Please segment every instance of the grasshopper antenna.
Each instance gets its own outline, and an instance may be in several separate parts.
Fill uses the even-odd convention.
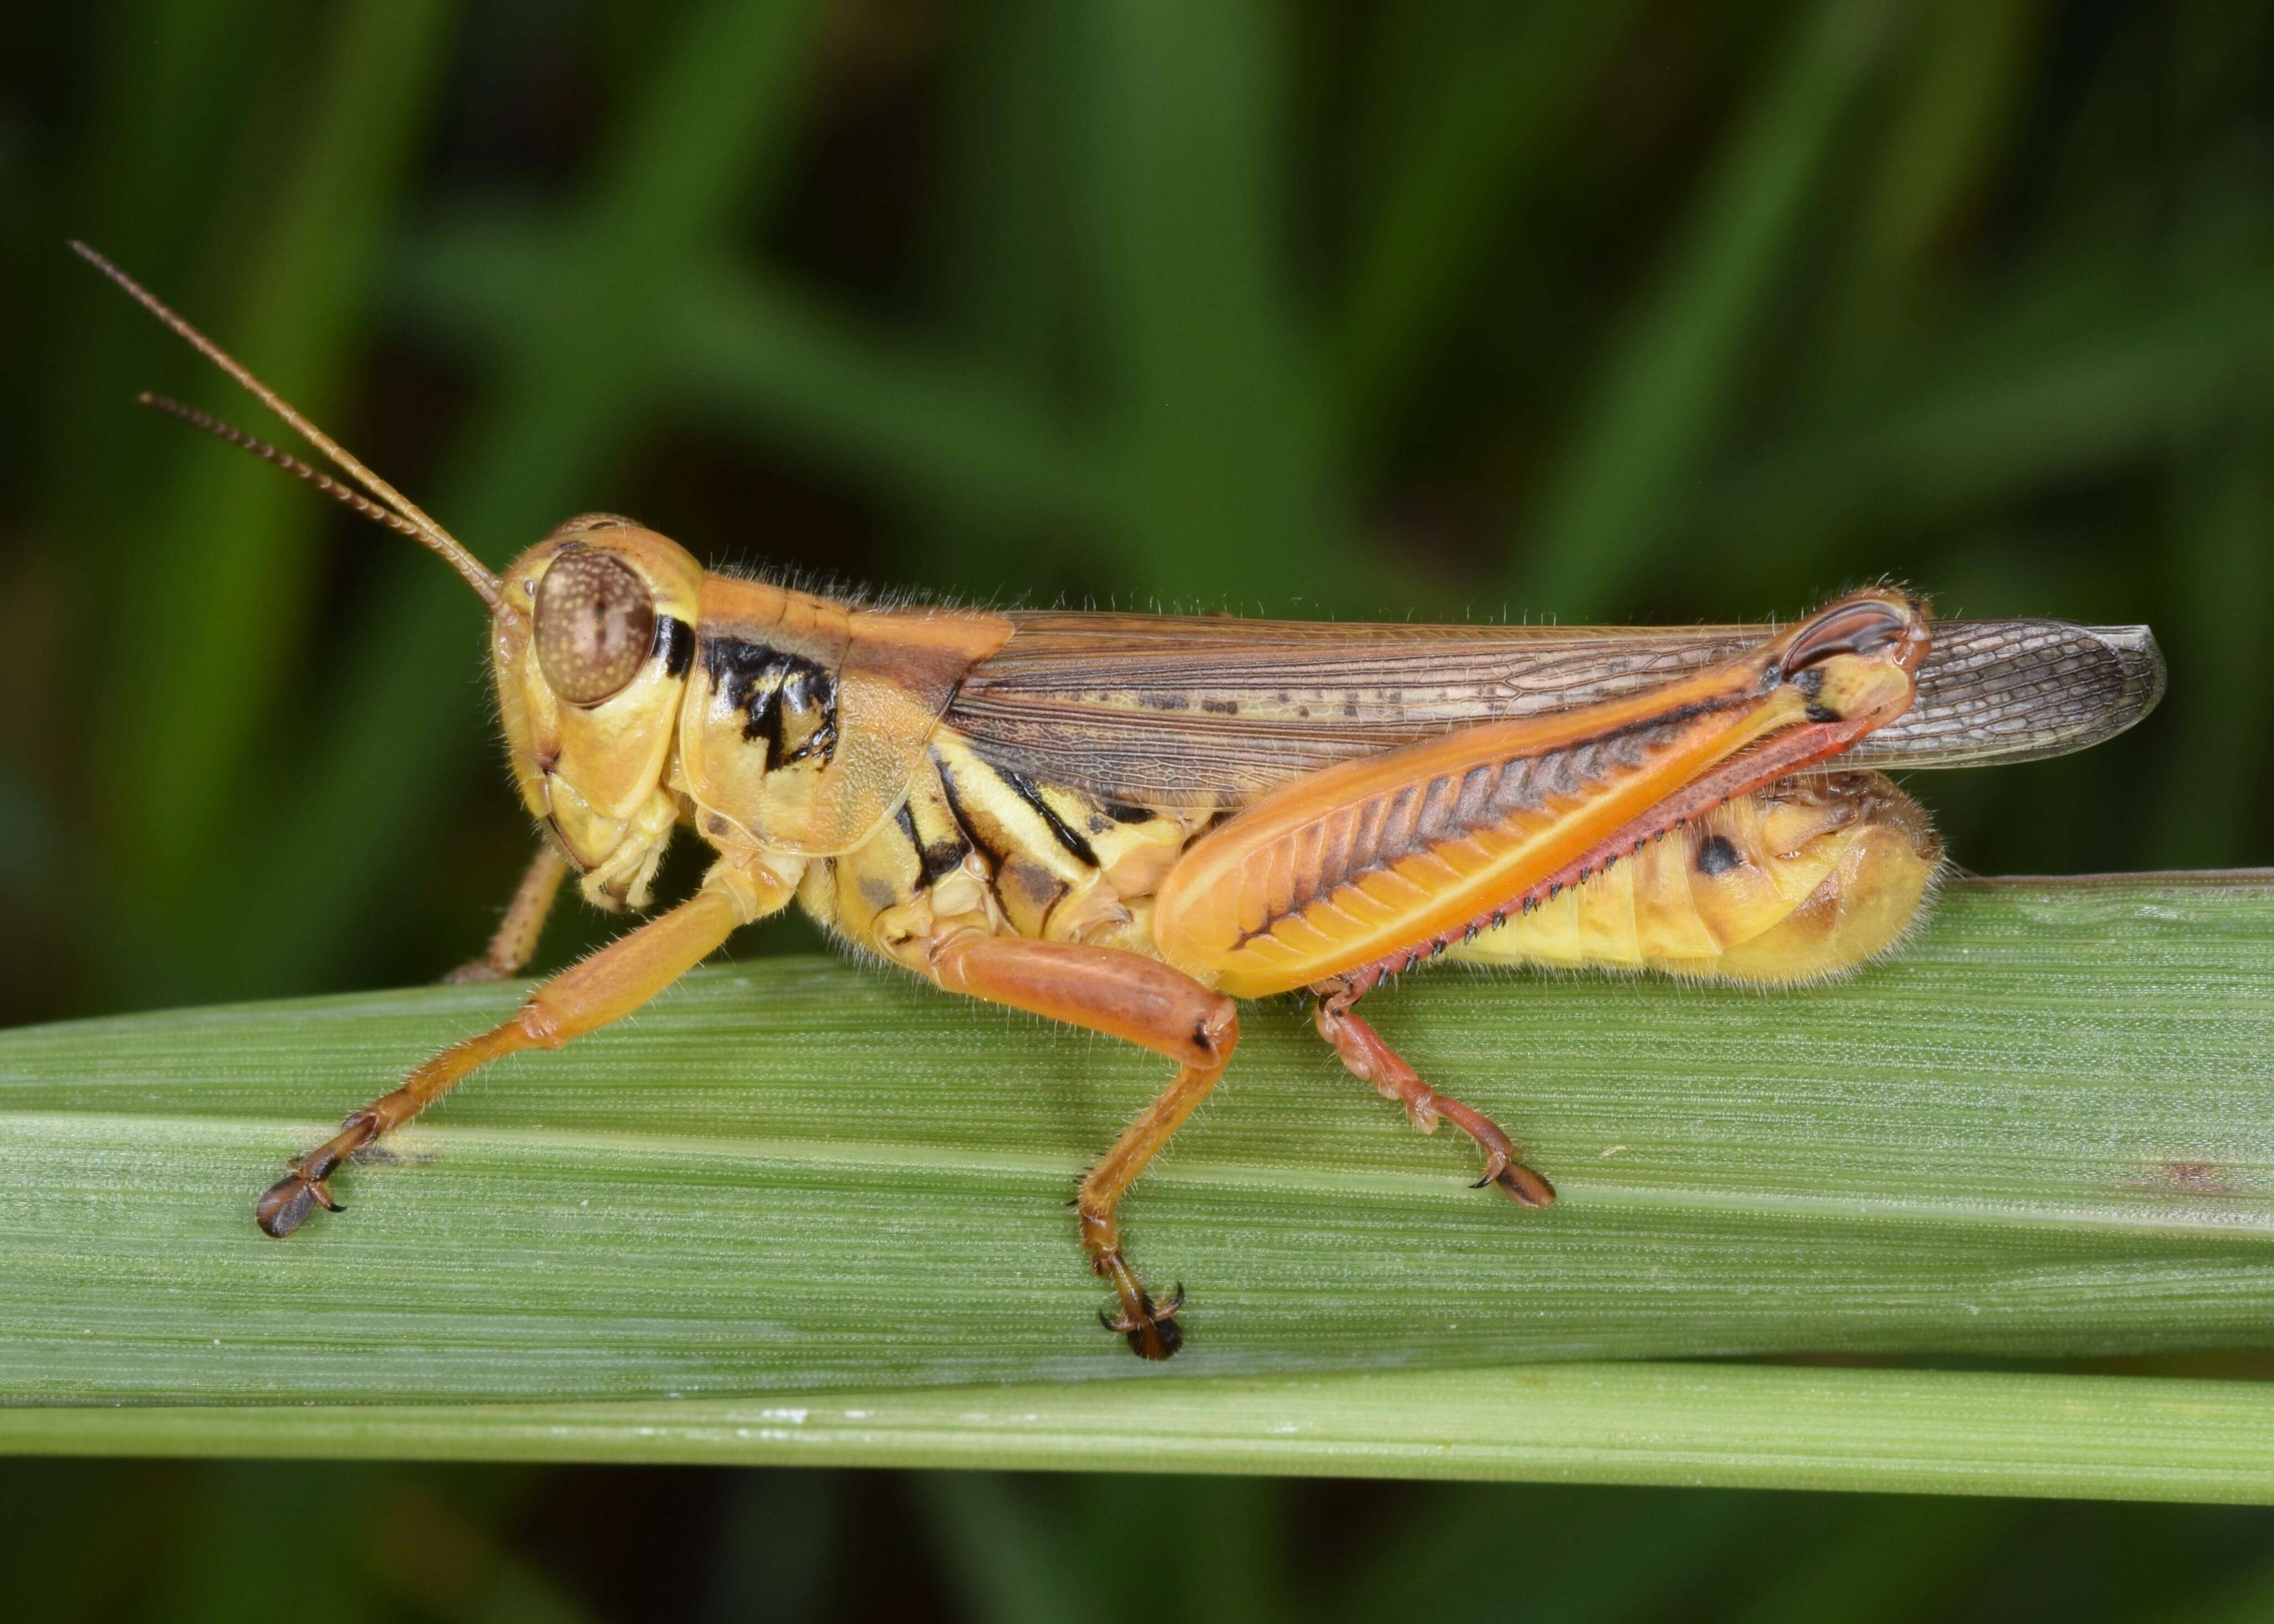
[[[365,466],[232,357],[91,246],[74,239],[69,244],[74,252],[263,403],[376,500],[370,500],[252,436],[169,399],[145,393],[141,402],[242,447],[302,477],[369,516],[418,540],[447,560],[478,593],[494,616],[508,610],[499,578],[424,511]]]
[[[427,537],[414,523],[287,453],[233,425],[176,400],[145,390],[137,396],[137,403],[172,417],[240,448],[305,481],[365,517],[411,538],[425,542]]]

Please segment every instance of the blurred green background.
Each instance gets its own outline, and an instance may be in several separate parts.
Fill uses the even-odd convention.
[[[2171,699],[2134,735],[2071,761],[1914,781],[1969,868],[2034,872],[2273,862],[2274,664],[2274,10],[2260,1],[1332,0],[148,0],[17,9],[0,44],[0,1019],[425,981],[477,951],[531,844],[489,740],[478,605],[435,560],[131,402],[154,386],[271,432],[252,407],[62,249],[84,236],[177,304],[497,565],[576,510],[629,512],[711,559],[983,598],[1397,618],[1728,620],[1790,614],[1857,581],[1900,578],[1952,612],[2153,623],[2171,658]],[[1624,1491],[745,1474],[13,1462],[0,1471],[0,1590],[34,1618],[225,1618],[296,1595],[340,1617],[538,1618],[1360,1615],[1392,1602],[1415,1618],[2274,1618],[2266,1515]],[[606,929],[581,913],[547,938],[554,964]],[[791,926],[742,951],[813,944]]]

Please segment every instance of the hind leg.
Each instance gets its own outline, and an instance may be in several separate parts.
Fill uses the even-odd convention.
[[[1541,1208],[1554,1200],[1556,1192],[1545,1177],[1521,1162],[1521,1151],[1495,1122],[1461,1102],[1430,1087],[1352,1007],[1359,995],[1347,985],[1323,987],[1314,1014],[1314,1026],[1352,1073],[1404,1107],[1416,1128],[1433,1133],[1441,1119],[1449,1121],[1476,1143],[1487,1156],[1485,1174],[1478,1184],[1494,1184],[1523,1206]]]

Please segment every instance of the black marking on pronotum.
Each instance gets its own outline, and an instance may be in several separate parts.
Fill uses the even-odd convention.
[[[1698,871],[1710,877],[1718,876],[1742,865],[1744,860],[1732,842],[1725,837],[1716,834],[1701,842],[1697,850],[1694,861]]]
[[[970,848],[982,855],[991,873],[1000,868],[1005,855],[983,838],[964,807],[958,791],[953,773],[937,750],[930,752],[934,771],[941,786],[946,808]]]
[[[1094,848],[1081,833],[1069,826],[1059,814],[1048,802],[1035,782],[1010,768],[995,767],[996,775],[1042,818],[1056,839],[1071,855],[1092,868],[1102,867]]]
[[[814,663],[801,660],[794,664],[781,688],[776,709],[777,717],[785,712],[810,710],[818,711],[817,720],[803,740],[785,756],[777,751],[777,765],[786,765],[816,757],[825,763],[832,757],[838,737],[836,721],[837,690],[834,676]]]
[[[658,617],[651,650],[652,655],[663,660],[666,676],[674,680],[683,677],[691,666],[695,643],[692,628],[684,621],[671,616]]]
[[[834,675],[816,662],[758,643],[731,637],[704,638],[702,650],[711,681],[728,708],[744,714],[742,737],[749,741],[765,741],[767,771],[816,757],[825,763],[832,756],[837,739],[837,691]],[[816,712],[818,716],[795,747],[787,747],[786,717]]]
[[[744,738],[754,738],[760,728],[761,708],[777,693],[787,667],[787,657],[768,646],[739,639],[714,636],[702,640],[706,673],[718,695],[727,708],[745,713]]]
[[[1821,693],[1826,675],[1820,667],[1811,667],[1803,671],[1793,679],[1792,685],[1805,696],[1813,699]]]

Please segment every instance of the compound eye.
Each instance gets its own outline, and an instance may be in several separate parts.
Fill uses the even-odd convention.
[[[614,695],[630,683],[652,648],[656,617],[649,590],[633,570],[606,553],[574,545],[560,553],[539,583],[534,607],[534,640],[538,665],[546,680],[561,700],[581,706],[596,705]]]

